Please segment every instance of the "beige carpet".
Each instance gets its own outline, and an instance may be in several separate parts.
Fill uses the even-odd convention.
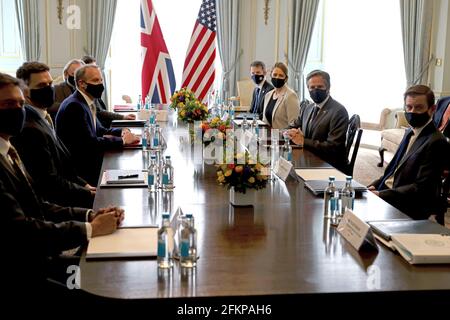
[[[367,186],[373,181],[381,176],[384,172],[386,165],[382,168],[377,167],[380,158],[377,150],[375,150],[364,148],[359,148],[353,175],[355,180]]]

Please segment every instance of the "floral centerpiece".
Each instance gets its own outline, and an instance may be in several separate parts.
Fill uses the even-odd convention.
[[[208,115],[208,111],[207,106],[199,101],[191,90],[184,88],[180,90],[175,92],[171,98],[171,102],[170,107],[178,112],[178,118],[185,122],[192,123],[195,121],[202,121],[206,119]]]
[[[251,162],[248,153],[243,154],[239,153],[234,158],[234,163],[218,165],[217,172],[217,180],[219,184],[227,187],[230,191],[230,202],[234,205],[252,205],[254,200],[254,192],[249,195],[251,196],[244,199],[242,194],[246,194],[252,191],[265,188],[267,184],[268,178],[265,168],[260,162]]]
[[[170,99],[171,101],[170,107],[175,110],[178,110],[184,108],[187,102],[197,100],[194,93],[190,90],[186,88],[182,88],[179,90],[174,92],[174,93]]]
[[[226,130],[231,128],[231,119],[227,118],[226,120],[222,120],[221,118],[217,117],[213,117],[212,119],[202,122],[201,126],[203,137],[203,142],[206,144],[210,143],[214,141],[216,137],[222,140],[225,140],[226,134]]]

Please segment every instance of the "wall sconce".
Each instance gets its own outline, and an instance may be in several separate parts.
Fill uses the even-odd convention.
[[[269,16],[269,11],[270,9],[269,4],[269,0],[265,0],[264,9],[264,17],[265,25],[267,25],[267,23]]]
[[[63,13],[63,8],[64,10],[63,4],[63,0],[58,0],[58,4],[57,8],[59,24],[62,25]]]

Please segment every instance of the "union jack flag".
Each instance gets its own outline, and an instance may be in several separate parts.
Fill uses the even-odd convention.
[[[214,65],[216,52],[216,47],[215,43],[216,35],[216,5],[215,0],[203,0],[199,12],[190,41],[186,56],[183,73],[182,82],[182,87],[186,87],[192,90],[201,102],[213,87],[215,75],[215,69]]]
[[[141,20],[141,36],[142,56],[143,60],[142,67],[142,97],[146,97],[147,93],[151,98],[151,103],[168,103],[175,89],[176,83],[171,59],[163,37],[161,29],[151,0],[141,0],[140,16]]]

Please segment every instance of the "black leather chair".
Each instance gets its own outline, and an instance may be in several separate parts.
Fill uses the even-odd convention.
[[[361,123],[359,115],[355,114],[349,119],[349,126],[347,131],[346,144],[346,151],[347,165],[345,174],[352,176],[355,163],[360,144],[361,139],[363,131],[361,128]],[[351,149],[353,145],[354,145],[350,160],[349,159]]]

